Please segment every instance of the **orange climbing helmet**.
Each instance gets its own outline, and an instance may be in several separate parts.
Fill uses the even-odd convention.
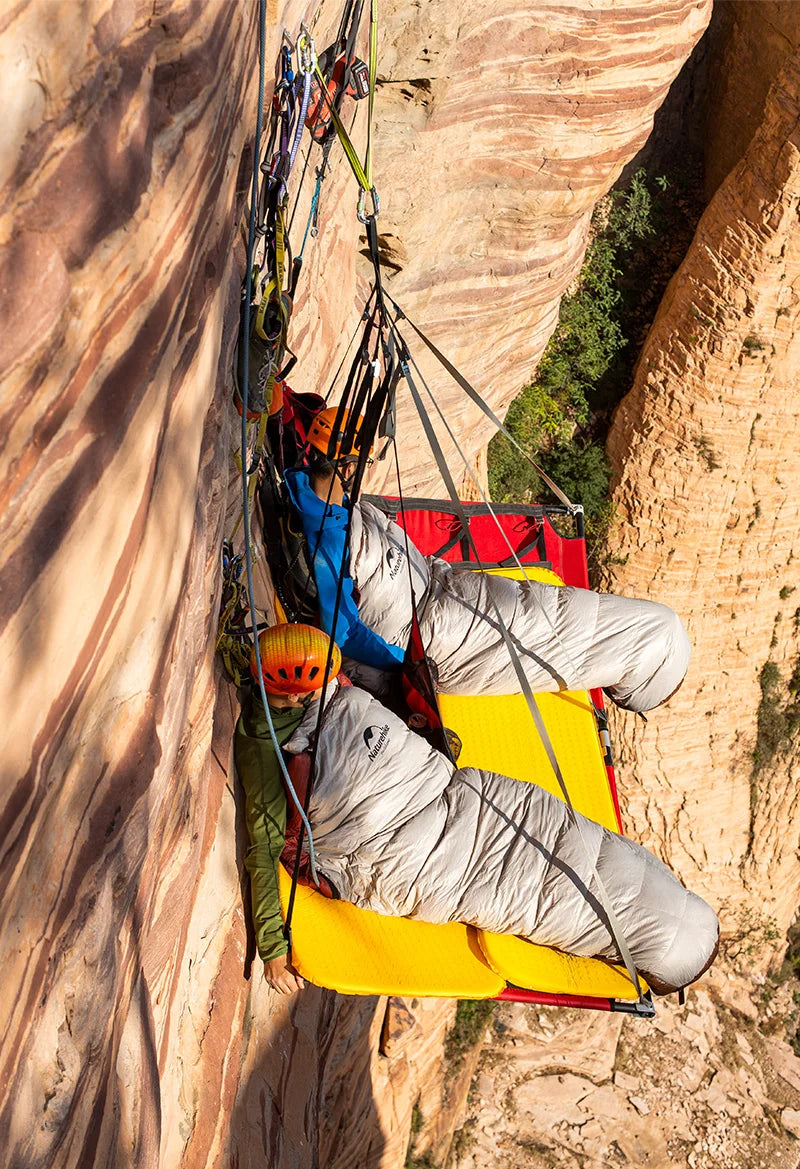
[[[342,445],[351,415],[349,411],[344,411],[339,428],[334,432],[338,411],[338,407],[325,407],[314,416],[307,433],[307,441],[328,458],[336,459],[356,454],[364,418],[359,415],[353,438],[352,449],[343,452]]]
[[[260,633],[259,644],[263,680],[266,693],[280,695],[308,693],[321,689],[331,640],[327,634],[311,625],[283,623],[271,627]],[[334,642],[332,649],[329,679],[335,678],[341,667],[341,652]],[[254,646],[251,651],[250,666],[253,677],[257,678],[256,654]]]

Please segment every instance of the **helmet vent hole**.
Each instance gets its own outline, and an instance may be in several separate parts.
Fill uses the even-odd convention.
[[[279,668],[278,671],[279,676],[284,680],[288,680],[288,676],[286,670],[283,668]]]
[[[294,675],[295,679],[302,679],[302,666],[295,666],[294,671]]]
[[[309,681],[313,681],[316,676],[319,672],[319,666],[313,666],[309,672]]]

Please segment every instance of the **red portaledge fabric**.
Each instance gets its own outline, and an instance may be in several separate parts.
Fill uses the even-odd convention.
[[[579,995],[559,994],[553,994],[545,992],[537,992],[509,986],[495,998],[500,1001],[510,1001],[544,1005],[593,1009],[610,1012],[612,1008],[612,1000]]]

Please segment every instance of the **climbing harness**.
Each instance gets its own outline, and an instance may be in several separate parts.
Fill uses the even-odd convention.
[[[222,561],[222,590],[221,607],[215,648],[220,655],[225,669],[237,687],[245,685],[250,675],[250,634],[248,626],[249,609],[247,590],[243,581],[244,557],[242,553],[234,555],[231,543],[227,540],[223,542]],[[256,614],[262,618],[258,623],[258,629],[267,627],[262,615]]]

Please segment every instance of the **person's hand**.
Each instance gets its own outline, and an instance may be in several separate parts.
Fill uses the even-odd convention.
[[[289,994],[304,988],[304,981],[292,965],[288,953],[264,962],[264,975],[271,988],[282,994]]]

